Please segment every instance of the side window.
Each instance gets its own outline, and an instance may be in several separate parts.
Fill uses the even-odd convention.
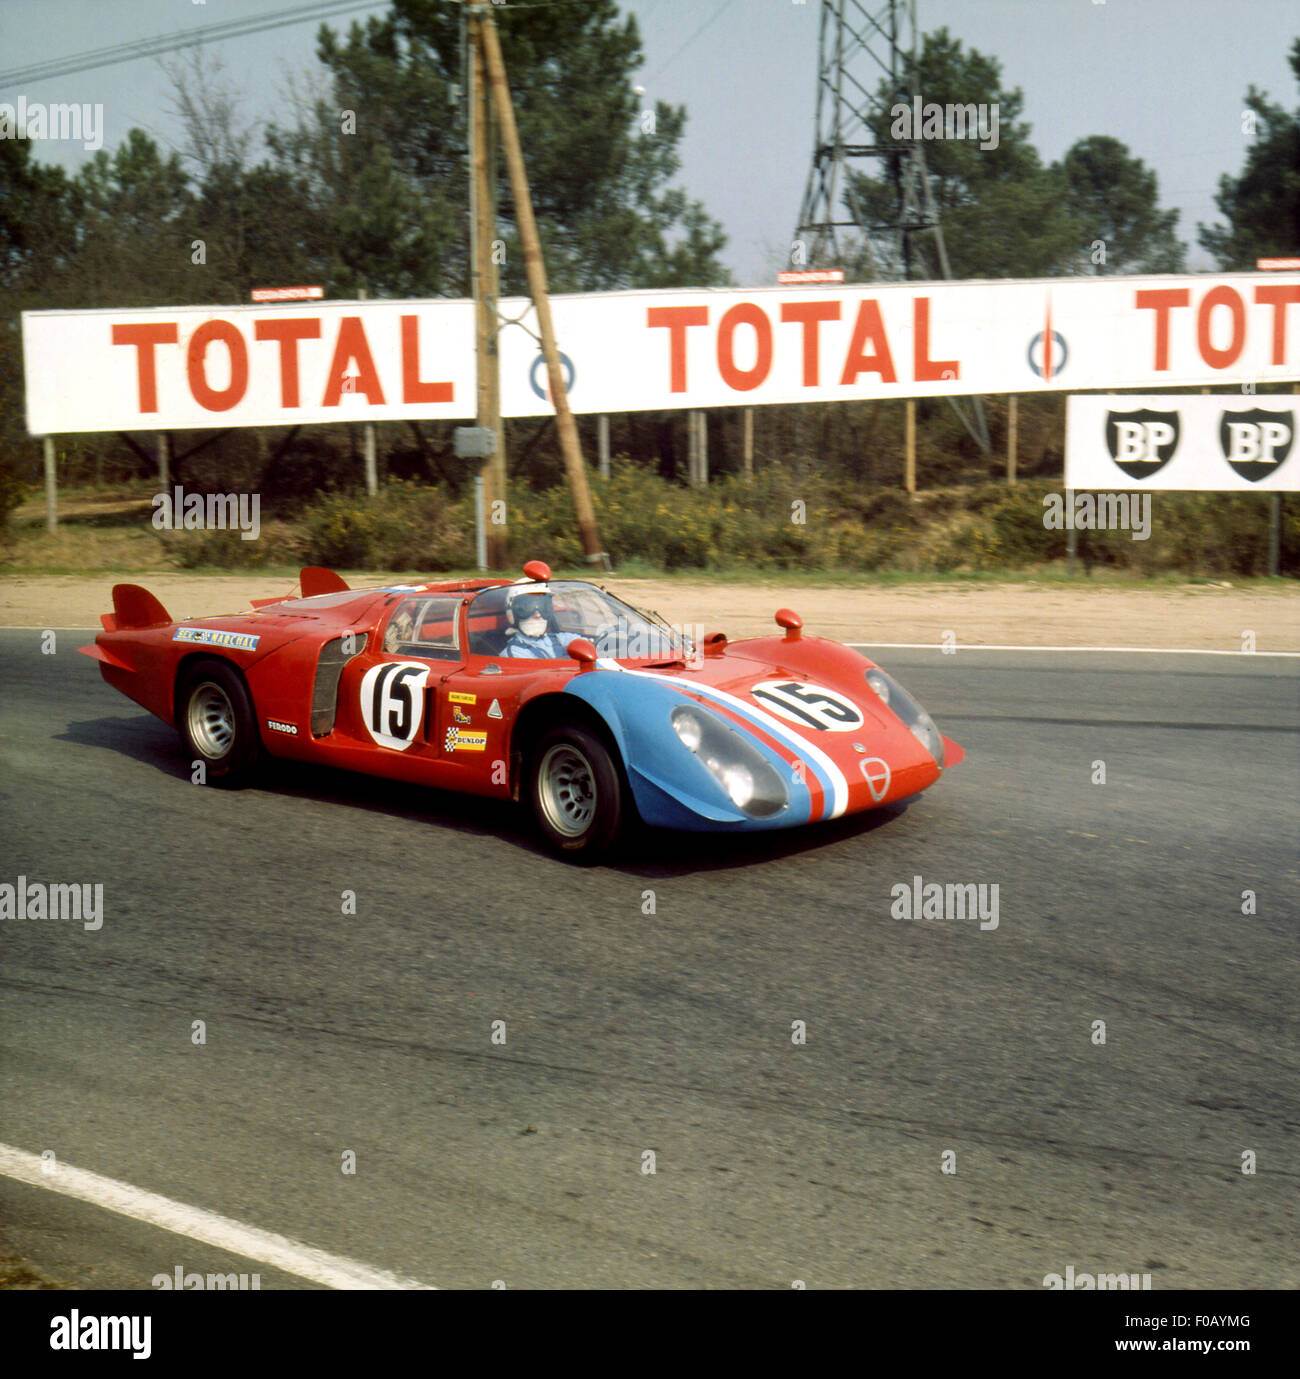
[[[474,654],[492,656],[500,654],[505,638],[506,627],[505,610],[506,588],[494,588],[485,591],[474,598],[469,606],[467,615],[468,627],[469,649]]]
[[[404,599],[395,608],[386,627],[383,644],[385,652],[450,660],[458,655],[458,613],[461,600],[455,596],[436,596],[416,596]]]

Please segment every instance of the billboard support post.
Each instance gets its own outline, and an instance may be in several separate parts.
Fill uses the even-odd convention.
[[[481,572],[487,570],[487,550],[484,515],[484,480],[482,472],[473,475],[473,485],[476,529],[476,555],[477,569]]]
[[[906,492],[914,499],[916,494],[916,399],[910,397],[905,400],[905,427],[904,484]]]
[[[1008,485],[1014,485],[1017,480],[1018,405],[1018,394],[1009,394],[1008,402],[1007,477]]]
[[[362,427],[364,470],[367,495],[371,497],[377,496],[378,488],[375,424],[366,421]],[[365,301],[369,295],[365,287],[361,287],[358,291],[358,298]]]
[[[53,437],[48,435],[43,438],[45,492],[46,498],[46,528],[52,534],[57,530],[57,476],[55,442]]]
[[[610,475],[610,419],[608,413],[601,413],[598,418],[598,455],[599,473],[603,479],[608,479]]]

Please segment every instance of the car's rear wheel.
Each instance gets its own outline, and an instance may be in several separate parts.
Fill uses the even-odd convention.
[[[556,853],[576,861],[591,862],[606,854],[619,836],[626,812],[625,792],[618,766],[609,749],[594,733],[577,724],[553,727],[539,739],[530,757],[529,798],[536,824],[544,840]]]
[[[234,787],[247,783],[255,774],[261,754],[261,744],[251,697],[242,676],[235,668],[218,661],[205,661],[189,669],[179,687],[177,724],[183,744],[192,761],[202,762],[207,783]]]

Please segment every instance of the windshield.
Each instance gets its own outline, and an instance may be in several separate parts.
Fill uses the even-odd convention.
[[[467,610],[469,651],[474,654],[506,657],[567,658],[567,645],[577,637],[592,641],[601,657],[667,662],[689,659],[695,652],[690,640],[654,614],[643,613],[596,586],[580,581],[550,581],[536,584],[521,583],[485,590],[472,599]]]

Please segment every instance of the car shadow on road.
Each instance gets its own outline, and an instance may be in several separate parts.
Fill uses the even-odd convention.
[[[796,828],[742,833],[700,833],[637,828],[620,853],[609,862],[609,867],[637,877],[659,879],[702,872],[754,866],[824,849],[834,844],[864,838],[902,816],[915,797],[861,813]]]
[[[304,800],[412,820],[460,833],[498,838],[542,859],[565,865],[539,840],[524,809],[505,801],[446,791],[321,765],[270,757],[249,793]],[[901,816],[916,797],[864,813],[795,829],[742,833],[692,833],[636,827],[604,864],[606,868],[637,877],[660,878],[759,865],[823,848],[838,842],[864,837]],[[70,723],[55,739],[111,751],[153,768],[174,780],[189,781],[190,765],[179,749],[175,731],[152,717],[116,715]]]

